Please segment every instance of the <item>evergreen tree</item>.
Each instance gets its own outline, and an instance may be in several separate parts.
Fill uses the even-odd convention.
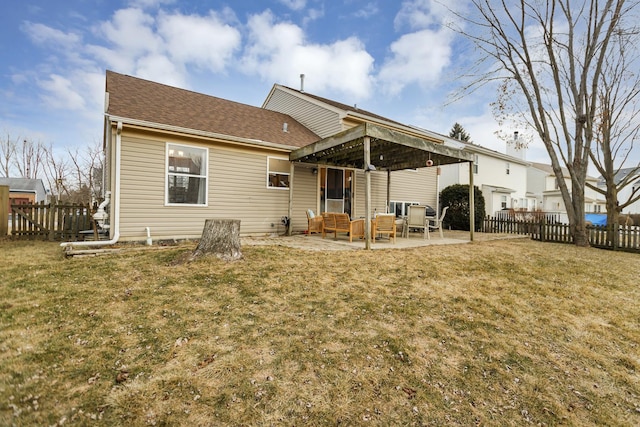
[[[471,143],[472,143],[471,138],[470,136],[462,126],[457,121],[453,126],[449,133],[449,137],[466,142]]]

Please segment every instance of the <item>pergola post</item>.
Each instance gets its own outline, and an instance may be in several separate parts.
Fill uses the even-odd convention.
[[[371,247],[371,189],[370,164],[371,160],[370,145],[370,136],[364,136],[364,161],[365,183],[365,249],[370,251]]]
[[[469,205],[470,213],[469,211],[470,229],[470,241],[474,241],[475,216],[474,190],[473,167],[474,166],[473,162],[469,162]]]
[[[293,203],[293,197],[294,175],[295,163],[290,161],[289,189],[289,200],[288,211],[289,225],[287,231],[287,235],[290,236],[292,235]]]
[[[390,205],[390,197],[391,191],[390,193],[391,179],[391,170],[387,170],[387,185],[386,204],[387,204],[386,213],[392,213],[389,211]]]

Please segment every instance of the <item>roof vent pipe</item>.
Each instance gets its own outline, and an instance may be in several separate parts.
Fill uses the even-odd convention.
[[[300,74],[300,92],[304,92],[304,82],[305,74]]]

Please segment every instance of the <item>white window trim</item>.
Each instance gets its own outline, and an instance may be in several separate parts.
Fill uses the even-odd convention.
[[[207,147],[198,146],[172,142],[165,142],[165,172],[164,176],[165,186],[165,196],[164,205],[174,207],[208,207],[208,193],[209,185],[208,187],[209,180],[208,176],[209,150]],[[200,150],[204,150],[205,154],[204,165],[203,164],[204,174],[202,175],[187,175],[189,174],[182,175],[178,173],[170,172],[174,175],[204,178],[205,180],[205,197],[204,204],[176,203],[169,203],[169,184],[168,179],[170,171],[169,170],[169,146],[178,146],[197,149]]]
[[[274,156],[267,156],[266,165],[266,188],[272,190],[290,190],[291,183],[290,178],[290,172],[274,172],[281,175],[285,175],[289,177],[289,187],[274,187],[269,185],[270,181],[269,179],[270,171],[269,167],[270,159],[283,160],[289,162],[289,158],[278,157]]]

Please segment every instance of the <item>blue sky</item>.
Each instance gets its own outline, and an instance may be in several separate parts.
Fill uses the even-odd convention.
[[[22,0],[5,9],[0,16],[0,130],[6,136],[32,139],[57,148],[79,147],[101,141],[106,69],[260,107],[274,83],[300,88],[300,74],[305,73],[305,91],[365,109],[404,123],[447,134],[457,120],[477,143],[504,153],[506,143],[493,135],[499,128],[489,109],[496,92],[489,88],[450,104],[450,94],[460,88],[460,77],[469,55],[467,44],[441,24],[449,18],[447,11],[432,0],[345,0],[341,1],[317,0],[226,1],[122,0]],[[547,157],[541,144],[532,143],[527,154],[527,160],[545,162]],[[502,129],[507,134],[517,129]]]

